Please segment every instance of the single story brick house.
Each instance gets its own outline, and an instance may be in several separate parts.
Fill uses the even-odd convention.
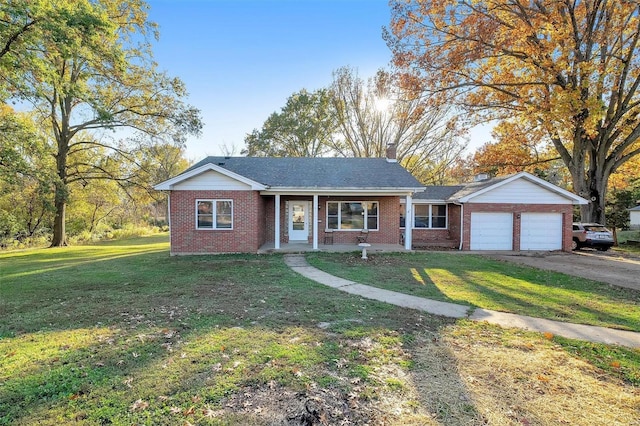
[[[169,215],[171,254],[223,253],[228,252],[257,252],[264,244],[272,244],[277,251],[282,243],[306,243],[316,250],[320,244],[355,244],[363,230],[367,230],[367,242],[373,244],[399,244],[400,238],[399,218],[402,198],[406,200],[410,209],[412,196],[425,188],[395,160],[395,154],[391,148],[387,158],[311,158],[207,157],[177,176],[159,184],[154,189],[169,191]],[[410,236],[405,242],[407,249],[411,248]]]
[[[171,255],[254,252],[267,245],[278,251],[282,244],[301,243],[314,250],[325,244],[356,244],[364,232],[369,244],[395,244],[407,250],[424,245],[445,246],[466,250],[571,250],[572,205],[586,203],[586,200],[532,175],[524,173],[457,186],[423,186],[395,160],[395,149],[389,148],[386,158],[275,158],[253,157],[207,157],[177,176],[157,185],[155,189],[168,192]]]

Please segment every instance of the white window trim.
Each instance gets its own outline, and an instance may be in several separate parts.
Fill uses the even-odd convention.
[[[329,231],[360,232],[363,230],[368,230],[372,232],[376,232],[379,231],[380,221],[380,202],[376,200],[362,200],[364,201],[356,200],[349,201],[347,200],[341,200],[339,201],[326,201],[325,208],[326,213],[325,218],[325,231]],[[363,224],[366,227],[362,229],[342,229],[341,227],[342,221],[341,217],[342,211],[340,204],[344,203],[376,203],[377,207],[378,213],[376,217],[376,229],[371,229],[367,228],[368,218],[367,210],[363,209],[364,213]],[[338,203],[338,228],[334,229],[328,227],[329,221],[329,213],[328,204],[330,203]]]
[[[412,213],[411,222],[413,224],[412,229],[418,229],[416,230],[425,229],[430,229],[439,230],[448,229],[448,204],[444,203],[416,203],[414,202],[411,213]],[[415,212],[416,206],[423,206],[425,205],[429,205],[428,227],[419,227],[415,226],[415,219],[416,215]],[[445,227],[433,227],[433,205],[445,205]],[[400,229],[405,229],[405,227],[400,227]],[[405,222],[406,224],[406,217]]]
[[[201,231],[221,231],[219,230],[229,231],[234,229],[234,204],[232,199],[195,199],[195,229]],[[217,202],[231,202],[231,228],[218,228],[216,220],[217,212]],[[212,206],[213,220],[212,219],[213,227],[209,228],[202,228],[198,226],[198,202],[211,202]]]

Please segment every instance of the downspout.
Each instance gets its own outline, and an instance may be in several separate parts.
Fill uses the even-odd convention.
[[[167,224],[169,229],[170,237],[170,256],[174,255],[173,254],[173,250],[172,239],[173,234],[171,224],[171,201],[170,203],[171,195],[171,191],[167,191]]]
[[[463,226],[464,222],[464,204],[462,203],[453,202],[454,205],[457,205],[461,207],[460,222],[460,236],[459,251],[462,251],[463,247],[464,235],[464,230]]]

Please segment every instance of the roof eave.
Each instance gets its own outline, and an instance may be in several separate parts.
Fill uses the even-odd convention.
[[[214,171],[233,179],[248,185],[254,190],[263,190],[269,187],[265,185],[257,182],[219,166],[211,163],[207,163],[202,166],[179,175],[158,184],[152,187],[157,190],[173,190],[174,186],[188,179],[208,171]]]
[[[507,184],[515,180],[522,178],[526,179],[535,184],[537,184],[555,193],[571,200],[573,205],[585,205],[589,203],[587,200],[579,196],[561,188],[527,172],[520,172],[508,178],[496,183],[493,185],[489,185],[475,192],[459,198],[452,198],[451,201],[455,201],[461,203],[465,203],[478,196]]]
[[[385,195],[406,195],[424,191],[426,187],[393,187],[381,188],[369,187],[365,188],[351,187],[344,188],[328,187],[280,187],[274,186],[260,191],[262,195],[273,195],[277,194],[284,195],[333,195],[337,194],[342,195],[374,194]]]

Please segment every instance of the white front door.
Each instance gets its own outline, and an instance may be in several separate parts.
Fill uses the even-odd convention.
[[[289,201],[289,226],[288,228],[290,241],[308,241],[308,228],[309,220],[308,216],[309,210],[309,205],[308,201]]]

